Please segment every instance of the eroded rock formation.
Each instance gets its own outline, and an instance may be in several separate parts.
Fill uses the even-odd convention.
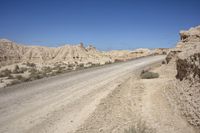
[[[44,63],[55,63],[59,62],[70,63],[78,62],[83,63],[89,63],[87,62],[103,64],[106,62],[111,62],[112,60],[111,58],[105,55],[101,52],[95,49],[97,48],[90,46],[87,48],[84,47],[83,44],[75,45],[65,45],[57,48],[53,48],[38,46],[26,46],[17,44],[14,42],[7,40],[3,39],[1,40],[0,41],[0,65],[7,65],[15,63],[24,62],[28,61],[31,62],[43,64]]]
[[[200,129],[200,26],[197,27],[193,28],[192,28],[187,31],[181,31],[180,33],[181,39],[177,46],[175,54],[171,54],[175,52],[173,51],[168,54],[168,58],[175,59],[175,63],[177,71],[176,77],[177,81],[174,81],[174,83],[170,90],[171,93],[169,95],[174,99],[175,99],[177,106],[180,110],[182,114],[186,117],[189,123]],[[177,53],[177,50],[179,50],[179,53]]]

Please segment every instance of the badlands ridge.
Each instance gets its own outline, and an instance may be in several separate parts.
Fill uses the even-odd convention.
[[[98,51],[94,46],[90,45],[86,48],[84,47],[82,43],[81,43],[77,45],[65,45],[60,47],[54,48],[38,46],[30,46],[20,45],[16,43],[6,39],[0,39],[0,65],[2,66],[17,63],[26,62],[30,62],[42,64],[53,64],[57,63],[74,64],[79,64],[81,63],[86,64],[90,63],[97,64],[101,64],[112,63],[118,61],[123,61],[143,56],[146,56],[154,53],[159,54],[163,53],[161,52],[168,50],[166,49],[158,49],[154,50],[144,49],[137,49],[132,51],[126,50],[115,50],[106,52],[104,51]]]

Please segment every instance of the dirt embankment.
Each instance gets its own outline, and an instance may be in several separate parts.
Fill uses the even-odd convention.
[[[174,76],[177,78],[172,81],[174,82],[169,83],[166,92],[167,95],[171,101],[171,104],[174,104],[175,107],[179,109],[180,112],[188,122],[198,130],[200,130],[200,26],[194,28],[192,28],[187,31],[182,31],[180,32],[180,36],[181,40],[178,42],[176,50],[177,48],[181,51],[175,55],[170,62],[170,64],[174,64],[176,67],[175,69],[177,74]]]
[[[147,132],[166,133],[195,133],[195,131],[181,116],[178,109],[171,105],[166,94],[165,89],[168,84],[172,80],[171,76],[175,78],[175,69],[171,69],[172,67],[175,68],[174,64],[166,66],[167,65],[162,65],[151,70],[158,73],[159,73],[160,77],[155,79],[141,79],[135,74],[130,77],[127,81],[120,85],[107,97],[101,101],[97,108],[94,112],[76,132],[77,133],[92,133],[96,132],[109,133],[123,133],[127,129],[131,127],[137,127],[144,128]]]

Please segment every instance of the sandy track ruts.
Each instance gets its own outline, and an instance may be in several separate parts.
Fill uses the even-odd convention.
[[[77,129],[75,133],[125,133],[124,130],[133,127],[140,125],[141,129],[145,127],[146,128],[145,132],[150,133],[199,133],[199,131],[195,131],[193,127],[189,125],[185,119],[181,115],[179,111],[173,106],[171,106],[167,99],[165,89],[167,82],[171,82],[171,74],[175,74],[164,65],[160,66],[154,64],[152,71],[159,73],[160,77],[153,79],[140,79],[138,73],[133,73],[132,76],[116,88],[106,97],[102,99],[100,103],[95,110],[84,123]],[[145,123],[146,126],[142,125]]]
[[[90,114],[94,111],[96,107],[99,103],[101,99],[108,95],[109,93],[126,79],[128,78],[131,72],[136,71],[140,68],[144,67],[151,64],[164,59],[164,56],[153,56],[139,59],[123,63],[115,64],[100,68],[93,69],[89,69],[85,71],[81,71],[65,74],[58,76],[13,86],[8,88],[0,89],[0,133],[9,132],[15,133],[32,132],[37,132],[41,133],[46,132],[60,133],[65,132],[72,132],[86,120]]]

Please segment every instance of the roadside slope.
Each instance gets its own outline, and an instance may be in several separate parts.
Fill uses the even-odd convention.
[[[171,67],[167,68],[164,65],[156,68],[152,71],[160,73],[160,78],[156,79],[144,79],[136,78],[139,76],[134,74],[125,82],[121,85],[116,88],[113,92],[103,99],[94,112],[86,121],[83,125],[80,126],[76,133],[99,133],[97,132],[106,133],[123,133],[125,129],[129,129],[130,127],[134,127],[139,125],[144,129],[144,122],[147,132],[154,133],[154,132],[159,133],[195,133],[195,130],[188,124],[186,120],[184,120],[176,109],[171,106],[167,99],[165,95],[164,88],[166,87],[166,83],[171,81],[171,74],[173,74],[173,70]]]

